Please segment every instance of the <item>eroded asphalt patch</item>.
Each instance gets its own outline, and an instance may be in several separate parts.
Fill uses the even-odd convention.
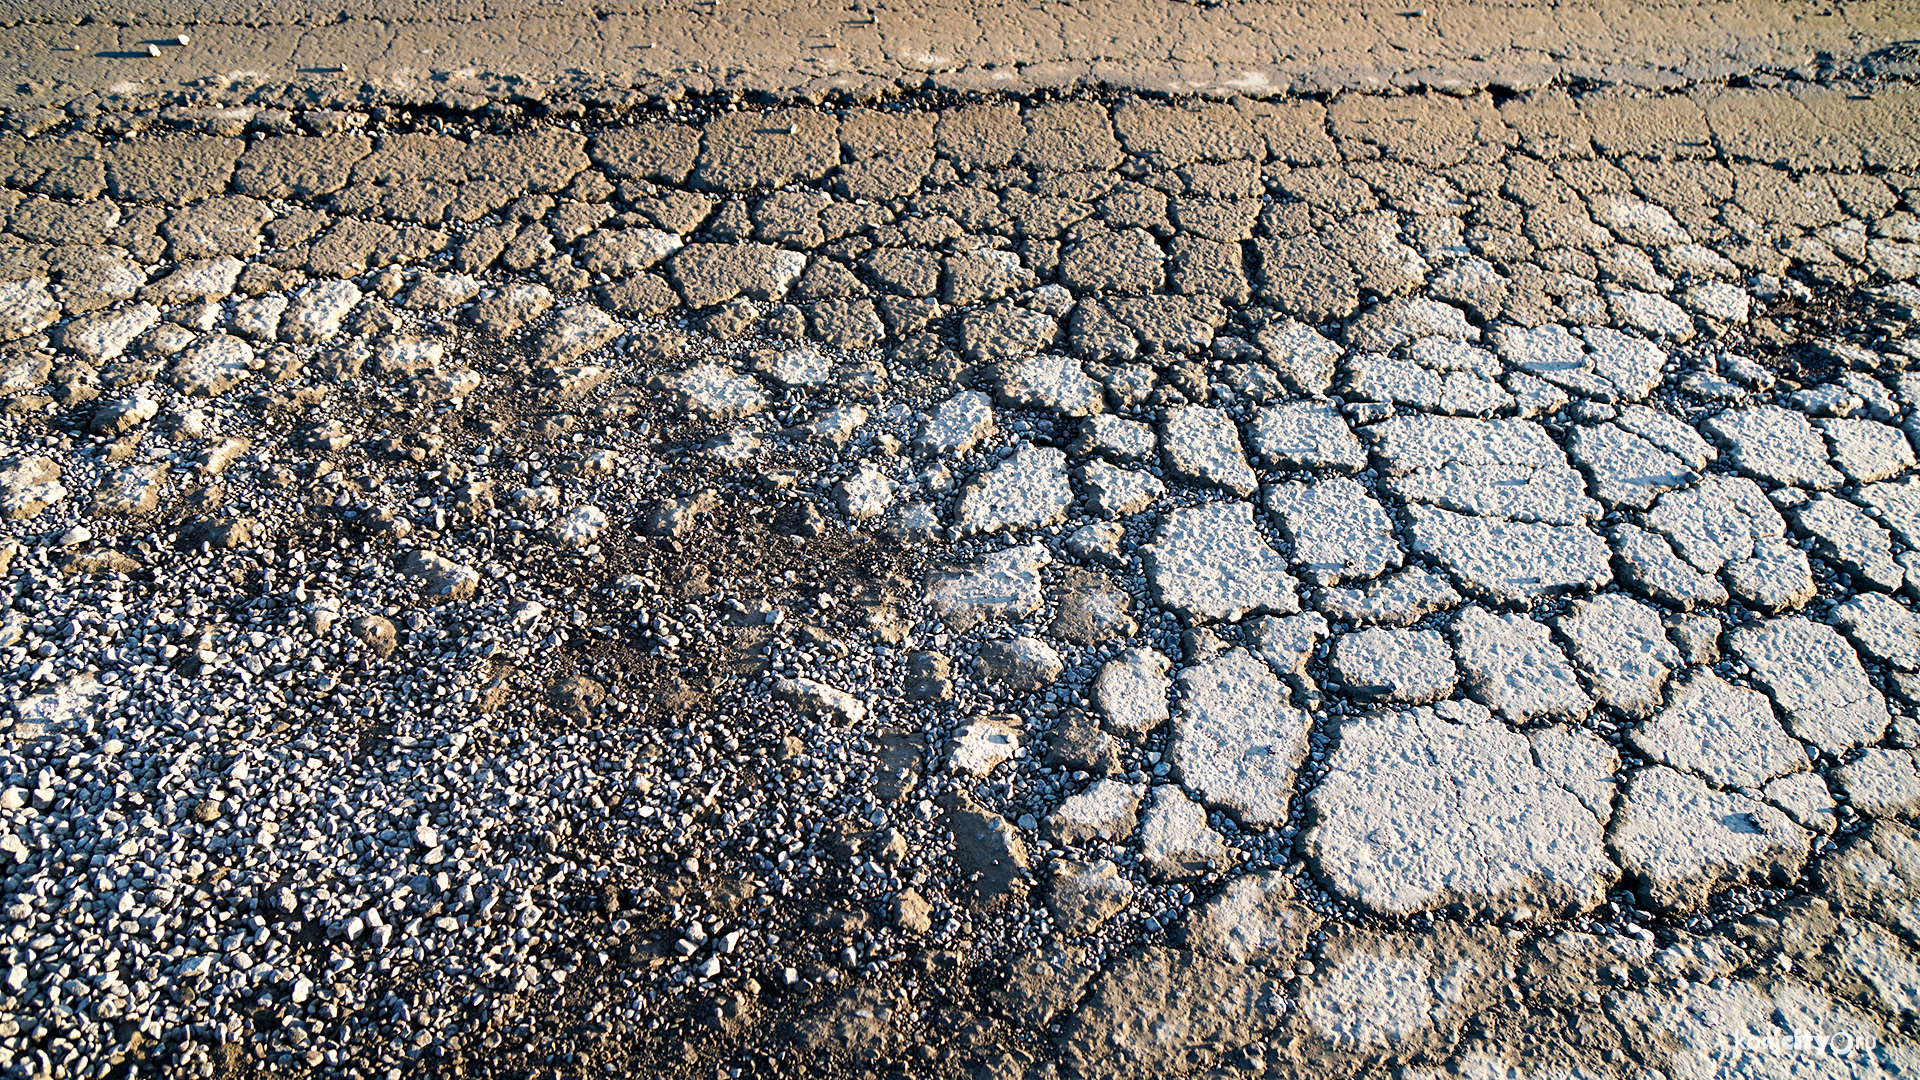
[[[760,109],[707,101],[614,115],[568,102],[476,113],[253,108],[17,118],[2,154],[6,575],[2,1063],[20,1076],[283,1074],[1119,1076],[1152,1075],[1864,1075],[1913,1070],[1920,674],[1920,482],[1912,478],[1920,259],[1920,99],[1903,88],[1764,83],[1672,91],[1168,102],[1080,96]]]

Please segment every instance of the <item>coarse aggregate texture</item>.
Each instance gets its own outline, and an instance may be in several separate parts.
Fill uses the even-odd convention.
[[[425,96],[212,83],[160,105],[133,91],[42,108],[61,88],[40,84],[0,117],[0,671],[0,1068],[25,1077],[200,1076],[1209,1076],[1892,1074],[1913,1071],[1920,797],[1920,485],[1911,474],[1920,405],[1920,104],[1911,52],[1874,46],[1803,63],[1689,61],[1652,80],[1546,60],[1540,79],[1185,88],[1045,75],[756,92],[688,79],[678,90],[475,92],[464,76]],[[1899,22],[1849,11],[1851,35]]]

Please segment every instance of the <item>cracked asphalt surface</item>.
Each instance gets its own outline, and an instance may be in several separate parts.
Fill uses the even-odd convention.
[[[0,660],[9,704],[0,719],[0,1066],[17,1076],[238,1076],[1565,1077],[1886,1076],[1919,1070],[1920,482],[1914,479],[1920,376],[1920,113],[1909,7],[1713,8],[1661,25],[1639,10],[1117,5],[1016,10],[473,9],[307,22],[296,12],[24,12],[3,32],[23,75],[0,115]]]

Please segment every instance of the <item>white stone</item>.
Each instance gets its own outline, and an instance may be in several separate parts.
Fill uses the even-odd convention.
[[[1043,545],[1031,543],[988,554],[972,566],[930,574],[926,586],[926,602],[959,633],[991,617],[1023,617],[1038,609],[1043,602],[1039,569],[1052,561]]]
[[[1835,754],[1879,741],[1890,720],[1884,698],[1873,688],[1855,653],[1833,628],[1798,617],[1786,617],[1736,628],[1727,635],[1731,651],[1752,666],[1754,681],[1766,690],[1782,713],[1788,730],[1796,737]]]
[[[1168,756],[1182,785],[1209,804],[1217,806],[1249,825],[1277,826],[1286,823],[1296,772],[1307,754],[1311,717],[1291,705],[1289,692],[1267,665],[1245,650],[1236,648],[1179,673],[1180,699],[1173,720]]]
[[[1162,518],[1152,543],[1143,550],[1149,586],[1156,602],[1172,610],[1188,623],[1212,620],[1236,621],[1251,613],[1291,614],[1299,609],[1296,581],[1286,572],[1286,560],[1270,547],[1254,525],[1251,505],[1242,502],[1212,503],[1170,511]]]
[[[810,719],[830,722],[843,726],[856,725],[866,718],[867,708],[861,701],[849,693],[815,680],[804,678],[783,678],[775,681],[772,692],[775,699],[799,708]]]
[[[1020,748],[1019,734],[1013,729],[991,720],[974,720],[963,726],[946,746],[947,766],[949,771],[972,776],[985,776],[1002,763],[1012,759]]]
[[[1150,647],[1128,648],[1102,666],[1093,683],[1090,693],[1095,706],[1106,720],[1106,727],[1138,742],[1169,717],[1168,695],[1172,682],[1168,674],[1171,664],[1167,657]]]
[[[226,393],[249,377],[260,366],[252,348],[241,339],[227,335],[212,335],[200,339],[178,356],[173,365],[173,383],[182,393],[202,397],[211,397]]]
[[[558,516],[550,526],[550,532],[557,545],[568,549],[584,547],[594,542],[608,524],[608,518],[604,511],[592,506],[578,506]]]
[[[1330,671],[1339,679],[1344,691],[1363,699],[1408,704],[1428,703],[1450,695],[1458,679],[1453,654],[1444,637],[1436,630],[1396,630],[1369,628],[1337,637],[1330,655]]]
[[[60,316],[60,306],[49,291],[47,278],[35,276],[23,280],[0,282],[0,340],[13,340],[33,334],[53,324]]]
[[[915,437],[913,446],[916,452],[940,457],[959,456],[970,451],[995,430],[994,415],[991,400],[986,394],[978,391],[962,391],[943,401],[933,409]]]
[[[1403,556],[1394,538],[1394,526],[1383,507],[1358,482],[1346,477],[1334,477],[1314,483],[1291,482],[1272,485],[1265,489],[1265,506],[1293,547],[1293,563],[1307,582],[1323,585],[1376,577],[1400,565]]]
[[[339,334],[342,320],[360,303],[363,294],[349,281],[325,280],[309,284],[297,293],[280,321],[280,334],[283,341],[292,344],[328,343]]]
[[[1200,804],[1188,798],[1176,784],[1154,786],[1141,826],[1141,859],[1148,876],[1161,880],[1189,878],[1231,866],[1238,856],[1208,824],[1206,811]]]
[[[960,494],[955,511],[955,528],[964,536],[1012,530],[1040,528],[1061,521],[1074,500],[1066,470],[1066,455],[1061,449],[1022,442],[1009,459],[968,481]]]
[[[1808,836],[1772,806],[1737,795],[1712,791],[1703,781],[1657,765],[1638,770],[1629,777],[1622,802],[1610,826],[1608,839],[1647,902],[1662,910],[1689,912],[1703,905],[1712,890],[1725,884],[1783,882],[1796,878],[1808,852]]]
[[[1573,794],[1535,764],[1529,742],[1476,705],[1455,703],[1442,707],[1383,713],[1341,723],[1328,774],[1308,798],[1315,823],[1305,836],[1305,846],[1319,873],[1337,895],[1384,914],[1401,915],[1458,904],[1469,910],[1552,917],[1587,910],[1602,902],[1618,873],[1608,859],[1599,821]]]
[[[1765,694],[1730,685],[1703,668],[1675,687],[1670,704],[1651,720],[1635,727],[1629,735],[1634,746],[1649,758],[1701,777],[1720,788],[1758,788],[1775,778],[1807,767],[1805,750],[1782,729]]]

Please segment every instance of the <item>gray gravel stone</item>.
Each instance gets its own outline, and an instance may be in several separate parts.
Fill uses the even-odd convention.
[[[1102,666],[1091,687],[1090,696],[1109,729],[1138,743],[1170,716],[1167,697],[1172,685],[1170,676],[1171,660],[1152,648],[1128,648]]]
[[[1479,607],[1467,607],[1457,615],[1450,628],[1455,662],[1462,673],[1465,692],[1515,725],[1523,725],[1541,716],[1575,720],[1590,711],[1592,703],[1580,686],[1571,664],[1552,639],[1547,628],[1523,614],[1492,614]]]
[[[1612,708],[1631,716],[1646,716],[1661,704],[1663,686],[1671,672],[1682,665],[1682,657],[1669,640],[1659,614],[1622,594],[1602,594],[1589,599],[1572,601],[1567,611],[1553,620],[1553,626],[1570,643],[1572,659],[1597,697]]]
[[[1276,826],[1286,823],[1296,773],[1307,753],[1311,718],[1290,705],[1287,690],[1265,663],[1238,647],[1179,673],[1181,695],[1173,720],[1167,754],[1181,783],[1190,791],[1249,825]]]
[[[1468,911],[1499,913],[1521,919],[1558,916],[1600,905],[1618,873],[1608,859],[1598,820],[1573,794],[1535,764],[1530,743],[1475,704],[1453,703],[1441,707],[1382,713],[1342,722],[1328,774],[1309,797],[1313,823],[1303,841],[1317,873],[1336,895],[1383,914],[1401,915],[1459,904]]]
[[[1264,468],[1306,470],[1324,469],[1347,474],[1360,472],[1367,464],[1366,452],[1337,409],[1329,403],[1294,400],[1259,409],[1247,431],[1247,443],[1257,464]]]
[[[1183,406],[1168,410],[1159,431],[1163,459],[1168,475],[1191,483],[1219,488],[1243,497],[1252,494],[1258,482],[1242,451],[1238,430],[1231,418],[1222,410],[1192,406]]]
[[[1250,503],[1209,503],[1170,511],[1163,517],[1153,542],[1144,549],[1147,579],[1156,603],[1175,612],[1186,623],[1216,620],[1236,621],[1252,613],[1290,614],[1299,610],[1295,580],[1285,571],[1285,559],[1268,546],[1254,524]]]
[[[1293,561],[1306,581],[1316,585],[1332,585],[1356,579],[1374,578],[1400,565],[1403,556],[1394,538],[1394,525],[1384,510],[1358,482],[1344,477],[1335,477],[1316,483],[1285,483],[1268,486],[1264,492],[1266,507],[1293,548]]]
[[[1879,741],[1890,720],[1884,698],[1872,687],[1855,653],[1834,629],[1797,616],[1737,627],[1727,635],[1730,650],[1752,667],[1752,678],[1772,697],[1793,736],[1834,754]]]
[[[1650,759],[1701,777],[1719,788],[1758,788],[1777,777],[1805,768],[1807,759],[1803,747],[1784,732],[1765,694],[1730,685],[1703,669],[1676,686],[1669,703],[1656,717],[1635,727],[1630,734],[1633,745]]]
[[[1709,436],[1728,449],[1730,462],[1743,474],[1781,486],[1797,486],[1827,491],[1840,486],[1846,479],[1828,465],[1827,446],[1802,415],[1770,404],[1730,410],[1702,421],[1700,427]]]
[[[1330,655],[1330,670],[1348,693],[1367,699],[1416,704],[1434,701],[1451,695],[1458,678],[1453,653],[1438,630],[1411,630],[1371,628],[1336,637]]]
[[[1142,818],[1140,833],[1141,861],[1149,877],[1158,880],[1180,880],[1231,867],[1239,856],[1208,823],[1206,810],[1175,785],[1164,784],[1153,787],[1148,808]]]
[[[1329,618],[1358,624],[1397,627],[1408,626],[1435,612],[1450,609],[1464,600],[1446,579],[1418,566],[1409,566],[1393,574],[1357,588],[1328,588],[1317,590],[1313,599],[1314,607]]]
[[[1714,888],[1737,883],[1783,883],[1797,877],[1808,853],[1808,837],[1779,810],[1756,800],[1711,790],[1704,782],[1660,765],[1635,770],[1628,778],[1620,806],[1609,829],[1608,839],[1645,903],[1661,910],[1685,913],[1700,908]]]
[[[1062,521],[1074,499],[1068,480],[1065,453],[1059,449],[1022,442],[1006,461],[970,479],[962,490],[955,509],[955,528],[964,536],[1012,530],[1039,528]]]
[[[1415,505],[1409,506],[1411,553],[1431,555],[1451,573],[1463,589],[1497,604],[1523,603],[1537,597],[1572,590],[1599,588],[1611,580],[1609,547],[1585,527],[1519,522],[1491,521],[1438,508]]]
[[[1584,482],[1541,426],[1525,420],[1485,420],[1431,416],[1395,417],[1364,429],[1369,443],[1386,468],[1388,488],[1409,502],[1435,505],[1454,511],[1526,521],[1571,525],[1600,515],[1600,507],[1586,496]]]

